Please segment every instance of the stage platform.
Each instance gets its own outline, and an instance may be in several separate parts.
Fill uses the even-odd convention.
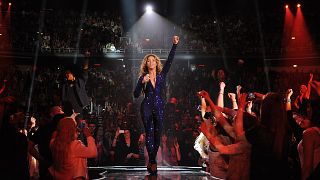
[[[143,179],[150,180],[207,180],[221,180],[212,176],[208,172],[202,171],[201,167],[197,167],[175,166],[162,166],[158,167],[158,171],[157,175],[151,176],[146,170],[146,166],[107,166],[103,167],[88,167],[90,179],[95,180],[102,180],[106,179],[115,180],[145,180]]]

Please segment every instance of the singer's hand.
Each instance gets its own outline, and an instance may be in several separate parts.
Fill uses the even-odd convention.
[[[179,42],[179,36],[173,36],[172,40],[173,44],[178,44]]]
[[[143,79],[142,82],[143,84],[150,81],[150,75],[148,74],[146,74]]]

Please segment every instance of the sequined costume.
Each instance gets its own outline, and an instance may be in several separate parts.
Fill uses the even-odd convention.
[[[150,163],[155,164],[156,162],[156,155],[159,148],[161,135],[163,127],[164,109],[164,102],[161,96],[162,93],[165,89],[165,82],[166,76],[169,70],[172,63],[177,45],[173,44],[167,60],[161,72],[156,75],[155,89],[150,81],[146,83],[147,84],[142,83],[144,75],[140,76],[137,83],[136,87],[134,91],[134,97],[138,98],[143,90],[144,94],[144,99],[141,104],[141,108],[140,111],[146,134],[146,146],[148,153]]]

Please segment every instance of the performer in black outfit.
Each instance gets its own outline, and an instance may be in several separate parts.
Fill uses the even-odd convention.
[[[82,116],[83,110],[83,108],[89,104],[89,99],[85,88],[86,82],[88,78],[88,60],[85,60],[84,64],[83,65],[82,70],[77,70],[74,64],[74,67],[72,67],[68,68],[65,72],[66,80],[67,80],[62,86],[62,90],[61,99],[63,103],[66,102],[70,102],[72,106],[75,113],[80,113],[80,116]],[[68,110],[64,109],[62,110],[67,114],[74,113],[72,112],[68,112]]]

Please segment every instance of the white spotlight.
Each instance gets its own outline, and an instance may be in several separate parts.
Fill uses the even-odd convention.
[[[146,7],[146,11],[147,13],[151,13],[153,10],[153,9],[151,5],[147,5]]]

